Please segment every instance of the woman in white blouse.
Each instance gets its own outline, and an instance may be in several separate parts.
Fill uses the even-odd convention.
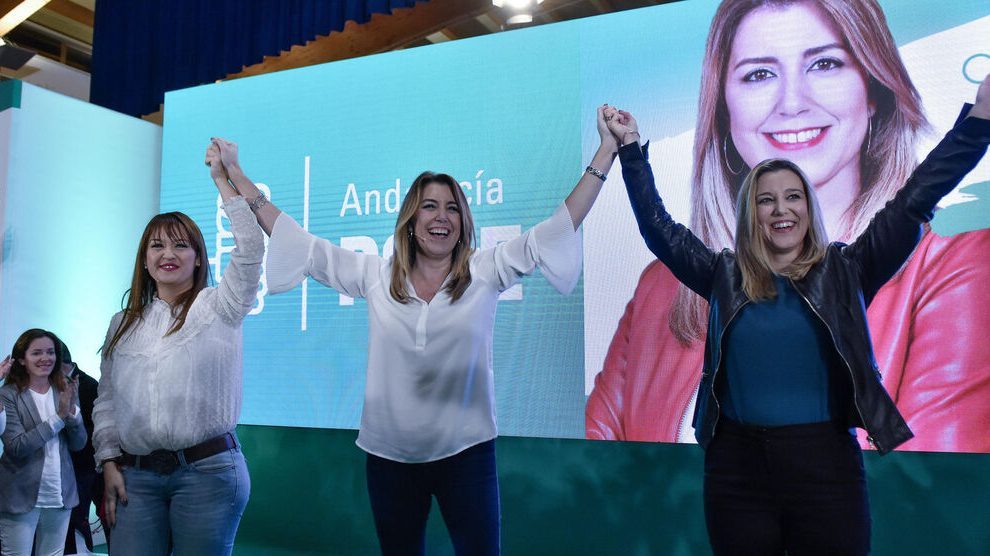
[[[559,291],[567,294],[579,280],[582,256],[580,225],[596,199],[617,147],[604,122],[616,114],[613,107],[603,106],[597,110],[601,146],[571,194],[552,216],[521,236],[489,250],[473,249],[474,229],[469,207],[458,182],[448,175],[423,172],[412,185],[400,208],[394,234],[395,254],[390,258],[352,252],[303,231],[293,219],[268,203],[255,212],[263,229],[271,235],[267,272],[268,286],[273,293],[290,290],[308,276],[349,296],[366,298],[369,317],[367,379],[358,446],[367,452],[367,483],[382,554],[416,554],[424,551],[425,526],[432,497],[436,497],[457,554],[498,554],[500,513],[494,446],[495,431],[492,338],[498,295],[538,268]],[[234,184],[248,195],[260,195],[235,164],[236,148],[220,140],[221,156]]]
[[[209,267],[203,234],[189,217],[177,211],[158,215],[149,222],[139,242],[131,287],[125,309],[113,317],[104,343],[99,390],[94,409],[94,443],[96,459],[104,474],[106,517],[113,528],[110,540],[111,554],[156,556],[168,554],[170,538],[176,555],[230,555],[238,524],[251,491],[248,471],[234,431],[242,406],[242,322],[254,303],[259,283],[264,248],[263,237],[249,204],[229,182],[215,144],[211,143],[206,154],[206,162],[223,201],[237,246],[218,286],[206,287]]]
[[[77,400],[77,385],[61,372],[61,343],[53,333],[39,329],[31,329],[24,332],[14,344],[8,380],[0,390],[0,402],[9,421],[3,433],[3,454],[0,458],[0,544],[3,556],[31,556],[33,544],[38,556],[62,555],[72,507],[78,505],[78,495],[69,451],[81,450],[87,439]]]

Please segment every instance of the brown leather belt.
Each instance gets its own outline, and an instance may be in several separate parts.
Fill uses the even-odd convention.
[[[183,460],[187,465],[230,449],[238,448],[237,442],[232,433],[228,432],[185,449],[176,451],[162,450],[156,450],[146,455],[138,456],[124,452],[120,458],[120,464],[140,469],[149,470],[162,475],[169,475],[175,471],[182,465]]]

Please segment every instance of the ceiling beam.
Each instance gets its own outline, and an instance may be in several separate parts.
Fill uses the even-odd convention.
[[[51,0],[0,0],[0,36],[5,35],[46,5]]]
[[[375,14],[367,23],[360,25],[348,20],[343,31],[319,37],[303,46],[296,46],[276,57],[267,57],[260,63],[245,67],[241,72],[228,75],[226,79],[235,79],[378,53],[397,49],[461,22],[478,16],[492,9],[491,0],[433,0],[408,8],[397,8],[390,14]]]
[[[46,9],[84,25],[89,27],[93,27],[95,18],[94,12],[84,7],[69,0],[52,0],[44,7]]]
[[[599,14],[609,13],[616,10],[612,4],[609,0],[590,0],[590,3],[598,10]]]

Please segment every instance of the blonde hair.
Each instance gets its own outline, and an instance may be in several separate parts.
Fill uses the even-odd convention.
[[[875,109],[870,126],[872,131],[863,139],[860,158],[861,189],[843,218],[844,230],[836,239],[845,240],[857,237],[865,228],[872,217],[905,183],[917,164],[916,151],[920,133],[929,129],[918,92],[911,82],[889,30],[882,10],[875,0],[724,0],[714,16],[707,41],[702,70],[693,159],[691,229],[710,247],[717,250],[734,245],[733,230],[736,220],[734,197],[741,184],[738,174],[749,171],[730,140],[728,108],[723,94],[731,48],[740,23],[751,11],[764,7],[781,7],[804,2],[815,2],[841,34],[844,45],[866,73],[868,98]],[[684,344],[704,338],[707,312],[706,302],[683,285],[679,289],[669,319],[670,330]]]
[[[761,232],[755,208],[760,177],[775,172],[790,171],[800,179],[806,197],[809,226],[803,241],[802,250],[791,264],[778,274],[797,280],[804,278],[808,271],[824,257],[828,243],[822,215],[815,193],[806,176],[795,163],[784,159],[770,159],[757,164],[744,179],[737,198],[737,222],[735,238],[735,248],[738,265],[742,274],[743,290],[750,299],[755,301],[772,299],[777,295],[773,279],[775,272],[771,265],[770,250],[766,236]]]
[[[451,263],[450,278],[444,289],[455,303],[471,284],[470,258],[474,250],[474,226],[468,203],[458,182],[449,175],[426,171],[420,174],[415,180],[403,200],[396,223],[394,234],[394,253],[391,270],[390,293],[393,298],[401,303],[407,303],[410,298],[405,282],[416,263],[417,246],[413,238],[416,213],[422,201],[424,189],[431,184],[446,185],[450,190],[461,216],[461,224],[460,237],[451,254]]]

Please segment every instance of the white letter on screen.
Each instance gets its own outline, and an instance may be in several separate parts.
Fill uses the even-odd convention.
[[[368,254],[377,255],[378,251],[377,243],[371,237],[365,236],[346,236],[341,238],[340,244],[342,248],[356,252],[360,252]],[[354,301],[352,297],[340,293],[339,296],[339,305],[344,306],[353,305]]]

